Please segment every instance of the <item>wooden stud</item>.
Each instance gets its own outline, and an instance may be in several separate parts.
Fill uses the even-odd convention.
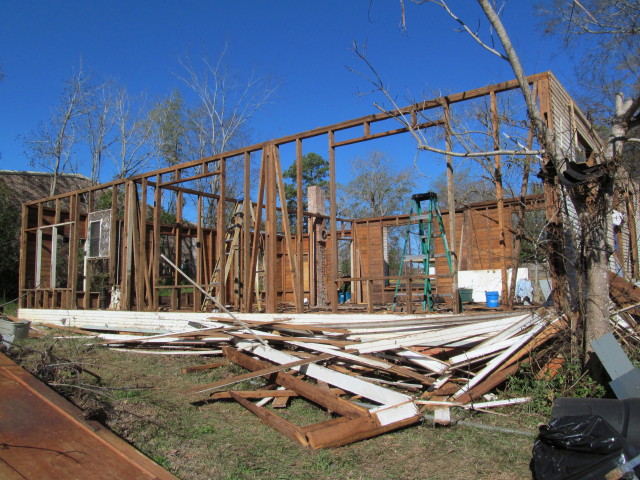
[[[250,190],[251,188],[250,175],[251,171],[250,154],[245,151],[244,158],[244,180],[243,219],[242,244],[243,253],[241,266],[242,276],[242,283],[239,289],[241,297],[242,312],[251,312],[251,297],[250,292],[251,278],[253,274],[251,266],[251,222],[250,224],[251,206]]]
[[[331,239],[330,246],[330,259],[331,267],[329,275],[329,283],[330,287],[328,295],[331,305],[331,309],[334,314],[338,311],[338,293],[337,289],[338,269],[338,250],[337,227],[337,206],[336,202],[337,192],[336,173],[335,142],[334,131],[330,130],[328,135],[329,145],[329,159],[330,181],[330,235]]]
[[[226,270],[226,244],[225,240],[226,236],[226,157],[221,157],[219,161],[219,191],[220,199],[218,200],[217,209],[216,234],[217,242],[216,254],[218,267],[218,274],[219,284],[217,294],[218,299],[224,306],[227,302],[226,289],[226,278],[224,274]]]
[[[494,180],[496,188],[496,194],[498,209],[499,235],[499,242],[501,250],[501,263],[502,289],[503,309],[510,308],[508,301],[508,283],[506,262],[507,258],[506,237],[504,223],[504,200],[502,174],[501,155],[494,155]],[[499,115],[497,102],[497,98],[495,92],[491,92],[490,97],[490,104],[492,128],[492,133],[494,144],[494,149],[498,151],[500,147],[499,128]],[[516,271],[511,274],[515,275]]]
[[[248,312],[251,312],[255,293],[254,287],[256,279],[255,278],[256,274],[260,240],[262,227],[262,218],[263,202],[266,177],[266,162],[265,153],[263,150],[262,156],[259,179],[258,195],[255,216],[253,222],[254,233],[253,233],[251,257],[251,264],[249,268],[248,305]]]
[[[266,233],[265,244],[265,281],[266,307],[267,313],[275,313],[277,309],[277,279],[276,275],[278,263],[277,262],[277,237],[276,226],[277,222],[276,211],[276,187],[274,159],[275,149],[275,145],[270,145],[264,149],[263,161],[266,166],[266,222],[265,229]]]
[[[160,248],[161,226],[162,195],[162,191],[160,186],[162,182],[162,174],[156,174],[156,183],[154,191],[153,229],[153,252],[150,263],[153,265],[153,296],[153,303],[152,310],[157,311],[159,308],[159,298],[160,272],[161,252]]]
[[[302,242],[304,213],[302,179],[302,162],[303,158],[302,147],[302,141],[298,138],[296,141],[296,195],[297,201],[296,224],[296,239],[297,269],[297,276],[300,282],[300,286],[296,300],[296,304],[298,306],[298,312],[302,312],[304,307],[304,283],[303,260],[303,251]]]

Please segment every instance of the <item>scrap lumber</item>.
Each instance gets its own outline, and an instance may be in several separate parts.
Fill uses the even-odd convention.
[[[189,374],[217,368],[224,365],[228,365],[230,363],[226,361],[220,361],[216,362],[188,367],[181,368],[181,374]]]
[[[258,370],[233,377],[233,378],[221,380],[204,385],[199,385],[190,389],[185,390],[185,393],[190,394],[197,394],[235,384],[247,380],[269,375],[284,370],[328,359],[334,356],[326,353],[319,356],[314,356],[300,360],[297,360],[283,365],[271,366]]]
[[[277,371],[274,382],[284,387],[295,391],[300,395],[341,415],[348,417],[355,417],[363,414],[367,411],[365,408],[347,401],[322,389],[318,388],[307,382],[299,378],[281,371]],[[225,348],[224,352],[228,359],[247,369],[254,371],[265,370],[273,366],[269,363],[253,358],[232,348]],[[302,366],[298,366],[293,368],[302,368]],[[305,370],[309,365],[304,366]]]
[[[364,390],[370,400],[372,396],[380,400],[384,397],[396,400],[402,400],[401,404],[387,404],[369,409],[355,404],[340,397],[325,387],[316,385],[281,371],[276,374],[276,383],[341,416],[338,418],[305,427],[296,426],[263,407],[253,404],[241,395],[234,392],[228,392],[231,397],[248,410],[255,414],[262,421],[282,434],[304,446],[315,448],[322,448],[343,445],[417,422],[419,418],[417,408],[410,397],[393,391],[388,394],[383,393],[385,389],[361,380],[338,373],[312,363],[291,368],[304,369],[305,375],[333,385],[342,382],[357,384],[346,390]],[[224,354],[232,361],[250,370],[265,370],[269,364],[232,348],[227,347]],[[291,364],[292,355],[261,345],[255,345],[252,352],[270,360],[283,365]],[[404,413],[404,417],[398,417],[398,413]],[[411,415],[406,415],[406,411],[411,411]],[[368,384],[371,388],[364,388]]]

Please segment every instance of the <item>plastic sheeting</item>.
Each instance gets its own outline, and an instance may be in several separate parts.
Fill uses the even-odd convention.
[[[603,480],[606,474],[615,468],[626,463],[633,458],[639,455],[640,451],[614,430],[608,422],[596,414],[587,416],[565,416],[551,420],[548,425],[542,426],[533,448],[533,458],[531,462],[531,468],[534,480]],[[635,473],[640,473],[640,468]]]

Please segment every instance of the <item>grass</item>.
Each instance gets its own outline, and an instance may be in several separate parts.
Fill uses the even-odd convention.
[[[154,460],[183,480],[220,479],[279,479],[296,480],[309,479],[383,480],[412,479],[430,480],[483,479],[530,479],[528,465],[534,438],[478,429],[470,426],[456,425],[449,428],[435,428],[428,422],[339,448],[315,451],[299,446],[265,425],[235,402],[221,401],[202,406],[193,406],[184,391],[190,387],[245,372],[242,368],[232,365],[188,375],[180,374],[180,368],[212,361],[206,358],[146,355],[113,351],[87,345],[87,340],[58,340],[46,338],[24,340],[23,346],[40,351],[51,349],[57,357],[80,362],[102,378],[99,386],[114,388],[92,400],[100,403],[108,426]],[[453,415],[470,421],[534,432],[544,417],[511,407],[501,411],[508,416],[471,414],[457,409]],[[301,399],[293,399],[289,407],[276,413],[299,425],[311,424],[329,418],[325,412]],[[39,353],[24,351],[16,359],[29,370],[37,370],[43,361]],[[64,372],[67,382],[97,384],[88,374]],[[89,400],[80,390],[67,389],[63,392],[81,407]],[[246,385],[239,384],[233,388],[256,388],[256,384]]]
[[[0,298],[0,303],[3,307],[3,311],[4,315],[17,316],[18,302],[18,300],[8,300],[4,298]]]

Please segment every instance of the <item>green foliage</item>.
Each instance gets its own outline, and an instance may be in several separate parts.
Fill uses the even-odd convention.
[[[329,162],[319,155],[312,152],[302,157],[302,173],[303,209],[307,210],[307,189],[311,186],[318,186],[324,189],[329,189],[329,183],[328,179],[329,169]],[[285,191],[287,198],[288,210],[295,211],[297,204],[297,166],[295,162],[283,172],[283,177],[290,181],[285,181]]]
[[[561,370],[555,376],[545,375],[537,375],[530,363],[523,364],[519,372],[508,379],[506,390],[508,394],[517,397],[525,396],[533,399],[523,407],[530,412],[536,412],[549,415],[554,401],[557,397],[600,398],[606,394],[605,388],[590,376],[583,366],[576,362],[566,362]]]
[[[18,209],[10,208],[2,208],[0,211],[0,294],[7,298],[15,298],[18,293],[19,259],[20,245],[20,217]],[[4,184],[0,184],[0,204],[5,206],[11,205],[10,196],[11,194],[8,189]]]

